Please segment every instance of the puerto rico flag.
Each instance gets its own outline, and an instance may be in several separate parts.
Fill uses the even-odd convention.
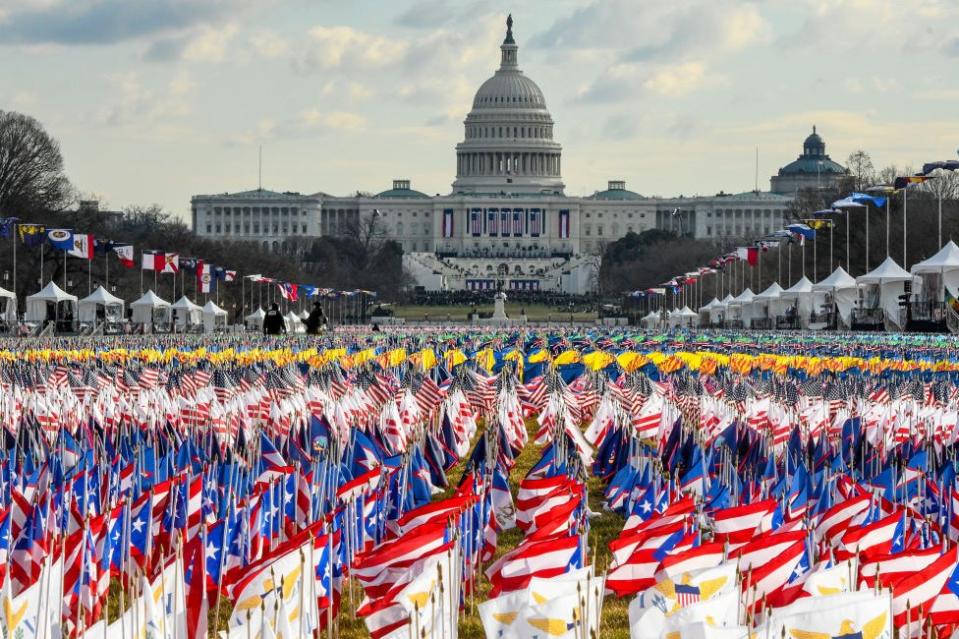
[[[569,210],[561,210],[559,213],[559,220],[558,224],[559,232],[559,237],[562,239],[568,239],[570,236],[570,217]]]
[[[454,211],[451,209],[444,210],[443,225],[443,238],[449,238],[453,237],[454,229]]]

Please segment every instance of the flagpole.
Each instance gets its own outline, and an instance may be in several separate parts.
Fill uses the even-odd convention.
[[[92,265],[93,261],[91,258],[88,262],[88,295],[92,294]]]
[[[105,253],[105,286],[109,291],[109,254],[112,249],[108,249]]]
[[[67,288],[67,253],[65,250],[63,253],[64,264],[63,281],[63,288],[65,292]]]
[[[903,268],[908,270],[907,259],[907,205],[908,183],[903,189],[904,200],[903,201]]]
[[[871,210],[869,204],[867,203],[864,211],[865,219],[865,234],[866,238],[865,253],[865,264],[866,264],[864,273],[870,273],[869,248],[870,250],[869,241],[870,236],[869,231],[869,221]]]
[[[831,219],[829,228],[830,230],[830,275],[834,269],[833,246],[833,241],[834,223]]]
[[[891,197],[891,193],[887,193],[886,196],[886,257],[889,258],[890,254],[890,217]]]
[[[12,237],[13,245],[13,249],[12,253],[13,257],[12,285],[14,294],[17,295],[17,288],[16,284],[17,272],[17,237],[19,234],[19,223],[13,222],[13,229]],[[18,306],[18,302],[15,302]]]
[[[851,212],[847,209],[845,212],[846,216],[845,228],[846,232],[846,253],[847,271],[851,276],[850,257],[850,216]]]
[[[813,265],[814,277],[813,279],[814,283],[818,283],[818,272],[817,249],[817,236],[813,236],[813,259],[814,263]]]

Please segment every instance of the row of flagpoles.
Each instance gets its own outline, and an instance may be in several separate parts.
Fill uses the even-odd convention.
[[[760,281],[762,277],[761,254],[772,248],[781,249],[781,244],[785,242],[789,248],[797,241],[803,249],[802,265],[804,277],[806,268],[805,241],[811,239],[813,246],[813,282],[818,281],[818,262],[816,258],[816,245],[817,231],[829,229],[829,272],[834,268],[833,249],[833,229],[836,223],[831,217],[838,214],[846,216],[846,271],[851,273],[850,226],[849,216],[854,209],[865,209],[865,274],[871,267],[869,256],[869,205],[886,212],[886,257],[890,257],[890,219],[891,195],[902,192],[903,250],[903,267],[908,269],[906,240],[907,234],[908,188],[935,179],[939,171],[959,171],[959,161],[950,160],[924,164],[922,171],[914,175],[897,177],[892,185],[869,187],[863,192],[855,192],[832,203],[831,207],[813,212],[810,216],[727,254],[715,258],[696,270],[674,276],[659,286],[627,293],[630,297],[660,299],[665,310],[666,295],[670,293],[675,307],[680,308],[689,301],[684,297],[688,288],[698,285],[698,294],[691,298],[701,307],[703,300],[701,281],[705,275],[718,275],[715,281],[717,299],[724,289],[722,275],[728,265],[741,264],[740,278],[742,285],[740,291],[746,288],[746,266],[757,267]],[[938,244],[942,247],[942,198],[940,193],[938,204]],[[729,292],[733,294],[737,279],[734,270],[728,279]],[[782,257],[780,252],[778,280],[782,280]],[[787,263],[791,271],[786,276],[792,284],[791,256]]]
[[[0,218],[0,239],[11,239],[12,287],[16,290],[18,238],[20,244],[32,249],[40,248],[40,271],[39,284],[41,288],[45,285],[44,247],[48,246],[63,252],[63,289],[67,288],[67,257],[85,259],[88,263],[88,288],[92,290],[92,264],[98,253],[104,256],[105,287],[109,287],[109,256],[114,254],[123,268],[132,269],[137,266],[134,245],[97,238],[90,234],[78,233],[71,229],[51,228],[41,224],[20,222],[16,217]],[[218,293],[218,282],[233,283],[238,277],[237,271],[213,264],[201,258],[181,256],[177,253],[143,249],[140,253],[140,293],[144,293],[144,273],[153,272],[153,289],[157,288],[159,275],[172,275],[172,289],[176,298],[176,275],[180,274],[180,295],[187,295],[186,274],[190,273],[195,283],[194,295]],[[375,296],[376,292],[363,290],[344,291],[290,282],[260,274],[242,275],[241,281],[267,285],[267,304],[272,300],[274,291],[277,298],[291,303],[310,298],[336,298],[360,295]],[[241,308],[245,308],[245,288],[243,286]],[[261,287],[259,304],[263,303]]]

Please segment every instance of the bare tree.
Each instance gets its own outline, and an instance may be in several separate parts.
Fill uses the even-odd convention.
[[[859,191],[873,184],[875,180],[875,171],[871,157],[864,150],[860,149],[850,154],[847,160],[847,167],[853,181],[853,185],[854,190]]]
[[[16,112],[0,111],[0,211],[8,215],[61,210],[71,201],[71,188],[64,171],[59,145],[34,118]]]
[[[374,210],[368,214],[361,216],[358,220],[348,224],[343,235],[360,243],[366,253],[377,253],[388,236],[388,230],[378,210]]]

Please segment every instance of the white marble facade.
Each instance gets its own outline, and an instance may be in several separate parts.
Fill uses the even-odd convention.
[[[456,147],[456,174],[450,194],[431,196],[413,189],[408,179],[395,179],[392,188],[375,195],[333,196],[321,192],[309,195],[258,190],[238,194],[200,195],[192,199],[193,228],[197,235],[257,241],[274,250],[292,249],[297,238],[344,234],[352,226],[376,216],[389,237],[402,244],[408,265],[425,288],[532,288],[583,293],[595,285],[595,268],[606,245],[628,234],[660,227],[707,240],[728,237],[756,237],[780,229],[790,197],[762,192],[674,198],[646,197],[627,189],[625,180],[610,180],[606,188],[586,197],[566,196],[562,175],[561,146],[554,138],[554,124],[541,89],[519,69],[517,48],[509,20],[498,69],[478,90],[464,124],[464,139]]]

